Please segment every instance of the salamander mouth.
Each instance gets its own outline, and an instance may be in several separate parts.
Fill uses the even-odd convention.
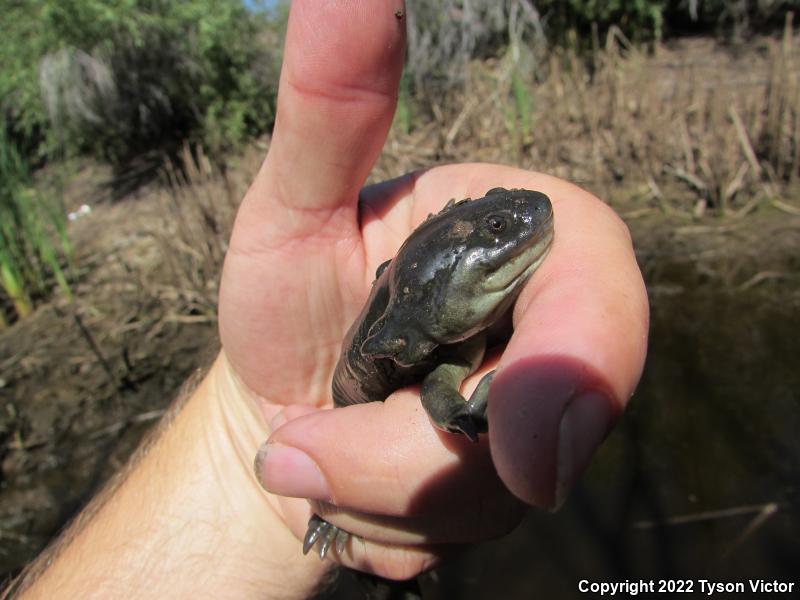
[[[489,293],[501,293],[506,294],[518,286],[524,284],[545,258],[552,244],[554,236],[551,217],[543,226],[543,232],[534,244],[523,248],[521,252],[506,262],[484,280],[484,292]]]

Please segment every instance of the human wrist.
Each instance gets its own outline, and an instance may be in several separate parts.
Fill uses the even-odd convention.
[[[213,441],[209,449],[215,453],[225,455],[235,469],[226,469],[214,475],[220,478],[219,485],[235,485],[245,487],[274,506],[271,498],[263,490],[254,476],[252,466],[257,450],[269,435],[269,429],[260,398],[242,381],[223,350],[219,354],[209,369],[205,381],[209,392],[201,397],[203,405],[202,410],[207,412],[208,437]],[[238,481],[228,481],[231,477]]]
[[[234,513],[238,524],[245,524],[254,535],[249,541],[253,546],[253,551],[261,554],[261,570],[271,573],[272,584],[280,590],[277,596],[282,598],[305,597],[311,594],[319,581],[330,566],[301,553],[302,545],[289,528],[277,497],[265,491],[253,471],[253,463],[258,449],[270,434],[267,421],[271,416],[266,402],[242,381],[223,350],[212,365],[204,381],[205,394],[202,389],[195,399],[202,414],[202,420],[207,428],[208,459],[214,464],[212,470],[216,486],[227,498],[231,491],[236,491],[240,508]]]

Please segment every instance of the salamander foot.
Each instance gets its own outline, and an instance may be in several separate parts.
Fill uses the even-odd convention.
[[[334,547],[337,554],[342,553],[350,537],[349,533],[333,525],[315,514],[309,519],[308,528],[304,539],[303,548],[303,554],[307,554],[318,540],[319,542],[318,552],[320,559],[324,559],[331,547]]]

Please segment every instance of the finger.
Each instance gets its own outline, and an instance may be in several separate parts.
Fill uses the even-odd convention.
[[[268,392],[275,402],[319,401],[327,384],[323,380],[335,358],[343,332],[342,316],[351,298],[364,298],[364,259],[357,219],[357,193],[381,147],[392,118],[404,51],[404,21],[394,14],[403,5],[400,0],[385,3],[300,0],[292,2],[278,102],[277,119],[269,154],[239,209],[226,259],[220,293],[220,334],[224,348],[245,383],[258,393]],[[271,353],[270,361],[252,349],[268,344],[283,351]]]
[[[496,536],[509,530],[521,517],[521,505],[506,489],[496,474],[486,444],[472,444],[462,436],[440,432],[434,428],[420,404],[418,395],[408,389],[393,394],[385,403],[373,403],[319,412],[289,421],[274,432],[263,450],[255,471],[266,490],[279,495],[308,498],[352,509],[363,514],[340,517],[336,524],[370,538],[403,543],[464,541]],[[409,535],[376,532],[380,528],[404,529]],[[362,513],[400,518],[404,520],[367,517]],[[467,394],[478,381],[473,377],[466,387]]]
[[[297,0],[291,4],[280,83],[275,127],[267,159],[248,196],[254,210],[267,218],[277,209],[288,213],[275,235],[284,236],[305,235],[315,227],[331,224],[331,213],[341,207],[347,207],[348,219],[355,223],[355,200],[383,144],[394,113],[405,45],[405,24],[402,16],[403,0],[382,3]]]
[[[316,514],[345,531],[371,541],[388,545],[446,545],[474,543],[499,538],[509,533],[519,524],[528,507],[509,493],[497,499],[478,503],[472,498],[463,502],[465,496],[450,492],[452,502],[448,509],[436,514],[427,514],[409,517],[399,517],[365,513],[315,501],[312,505]]]
[[[272,433],[287,422],[296,418],[317,412],[319,409],[313,406],[302,404],[294,404],[284,407],[279,407],[275,414],[269,420],[269,432]]]
[[[639,380],[646,352],[649,314],[647,296],[626,226],[609,207],[578,187],[550,177],[535,176],[524,184],[549,194],[554,206],[555,235],[552,250],[515,306],[515,332],[504,353],[491,388],[488,413],[492,455],[500,477],[517,496],[534,505],[555,508],[563,502],[571,486],[587,466],[592,455],[612,427]]]
[[[413,192],[421,213],[441,197],[480,197],[491,187],[524,188],[543,191],[553,202],[555,234],[552,250],[519,298],[515,308],[515,332],[504,353],[491,388],[488,412],[491,453],[498,473],[510,490],[528,503],[549,508],[558,507],[617,418],[638,383],[646,352],[649,309],[646,291],[635,258],[628,230],[613,210],[586,191],[557,178],[513,168],[486,164],[463,164],[435,168],[418,175]]]

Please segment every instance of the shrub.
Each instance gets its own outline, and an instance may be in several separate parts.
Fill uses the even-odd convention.
[[[0,94],[6,120],[11,122],[13,133],[23,148],[49,151],[88,152],[116,166],[126,165],[134,158],[152,155],[176,155],[185,142],[202,144],[215,156],[221,156],[248,137],[266,129],[273,120],[278,52],[262,44],[266,18],[247,11],[239,0],[43,0],[34,4],[2,0],[10,27],[6,40],[0,41],[0,60],[8,67],[0,78]]]
[[[800,1],[796,0],[670,0],[666,5],[664,15],[673,32],[710,32],[736,37],[749,32],[771,28],[778,28],[783,25],[786,11],[800,9]]]

